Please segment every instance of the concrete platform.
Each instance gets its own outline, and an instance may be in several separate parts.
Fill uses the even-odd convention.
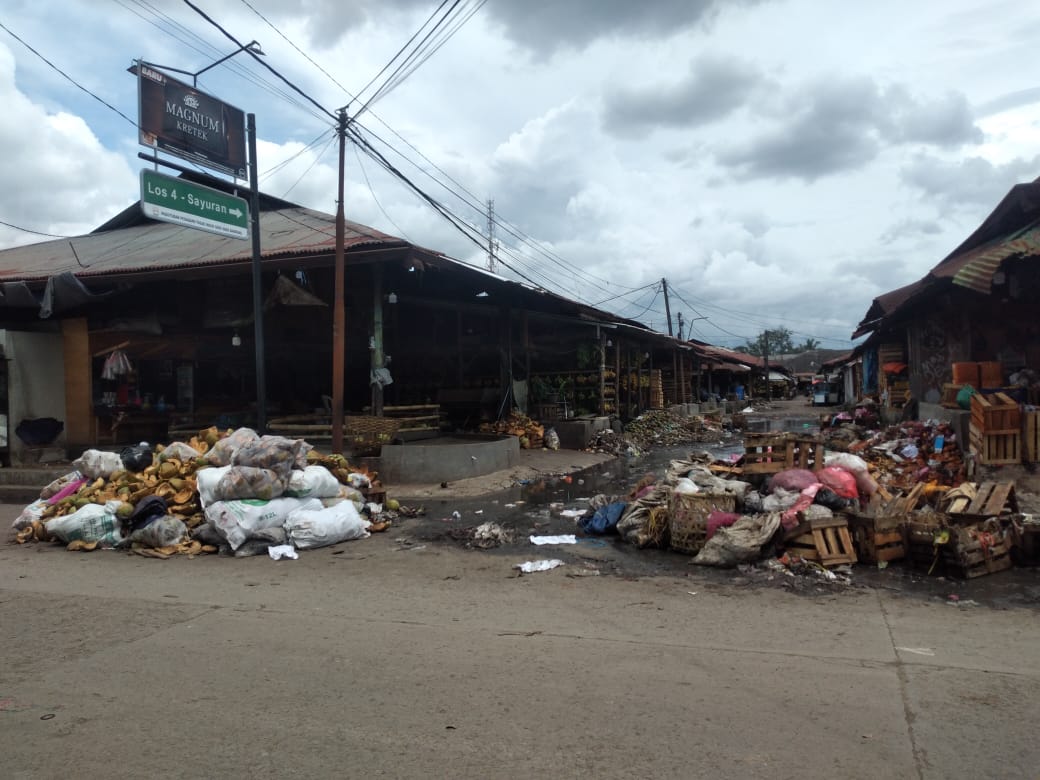
[[[519,439],[514,436],[500,436],[455,434],[436,438],[382,446],[377,469],[384,484],[407,483],[436,483],[486,475],[515,466],[519,455]]]

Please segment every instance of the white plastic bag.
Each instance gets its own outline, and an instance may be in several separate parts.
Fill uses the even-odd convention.
[[[217,441],[205,456],[210,463],[216,466],[226,466],[231,464],[232,458],[236,450],[246,444],[260,438],[255,430],[243,427],[236,430],[226,437]]]
[[[113,472],[124,469],[122,459],[118,453],[101,451],[94,449],[88,449],[77,459],[72,463],[73,467],[87,477],[93,479],[100,477],[108,478]]]
[[[187,527],[179,518],[171,516],[165,516],[157,519],[145,526],[132,532],[125,542],[130,544],[137,543],[147,547],[156,548],[165,547],[176,544],[187,535]]]
[[[233,550],[237,549],[256,531],[282,525],[293,511],[302,509],[322,510],[321,502],[316,499],[300,499],[283,497],[268,501],[254,500],[218,501],[207,506],[204,511],[207,521],[226,539]]]
[[[210,467],[198,470],[196,473],[196,480],[197,488],[203,508],[217,501],[216,494],[216,489],[222,477],[230,470],[231,466],[224,466],[222,467]]]
[[[20,531],[32,524],[33,521],[40,519],[43,513],[49,505],[48,501],[42,498],[33,502],[25,507],[19,517],[14,520],[13,527],[14,531]]]
[[[315,510],[307,509],[299,509],[290,513],[284,524],[288,539],[301,549],[320,547],[370,536],[367,530],[370,523],[359,515],[350,501],[344,501],[332,507]]]
[[[73,514],[48,520],[44,525],[48,533],[67,543],[73,541],[98,542],[103,546],[115,546],[123,540],[121,524],[116,515],[117,510],[122,501],[109,501],[105,505],[89,504],[79,509]]]
[[[340,483],[324,466],[316,465],[311,465],[302,470],[292,470],[285,495],[300,498],[334,498],[340,495]]]

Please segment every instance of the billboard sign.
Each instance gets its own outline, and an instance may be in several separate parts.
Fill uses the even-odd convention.
[[[242,179],[247,177],[244,111],[227,104],[144,63],[136,63],[139,86],[139,139],[142,144]]]

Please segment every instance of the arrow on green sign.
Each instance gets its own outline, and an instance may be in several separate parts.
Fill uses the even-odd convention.
[[[241,198],[179,178],[171,177],[146,169],[141,170],[141,205],[144,215],[153,219],[193,228],[232,238],[249,239],[249,215],[247,202]]]

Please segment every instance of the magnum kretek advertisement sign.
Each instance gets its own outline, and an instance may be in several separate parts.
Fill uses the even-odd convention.
[[[141,143],[167,153],[202,164],[242,179],[247,178],[244,115],[242,111],[175,79],[147,64],[139,63],[137,68],[139,80],[139,123]]]

